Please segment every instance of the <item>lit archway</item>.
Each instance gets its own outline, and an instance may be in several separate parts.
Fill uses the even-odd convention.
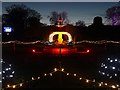
[[[71,42],[72,41],[72,37],[71,34],[70,34],[67,32],[54,32],[50,34],[49,37],[49,42],[53,42],[53,37],[56,35],[58,35],[58,44],[62,44],[63,40],[62,35],[64,34],[68,36],[68,42]]]

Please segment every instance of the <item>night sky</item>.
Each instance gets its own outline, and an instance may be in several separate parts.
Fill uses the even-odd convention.
[[[92,23],[94,17],[97,16],[102,16],[103,20],[104,18],[103,23],[105,23],[105,11],[109,8],[113,6],[118,5],[118,2],[24,2],[22,3],[33,9],[37,11],[42,15],[43,19],[42,18],[41,22],[49,24],[50,23],[48,18],[47,18],[49,14],[50,16],[50,12],[55,11],[59,12],[66,11],[68,14],[68,18],[70,21],[70,23],[74,24],[76,21],[81,20],[85,21],[85,22],[87,25]],[[15,2],[4,2],[2,6],[3,6],[3,13],[5,13],[5,7],[12,5],[14,3],[15,5]],[[16,2],[16,4],[19,4],[23,2],[21,2]]]
[[[3,2],[16,2],[14,1],[19,2],[118,2],[120,0],[73,0],[75,1],[71,0],[0,0]]]

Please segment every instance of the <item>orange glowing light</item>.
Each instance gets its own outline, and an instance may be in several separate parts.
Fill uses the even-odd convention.
[[[58,20],[58,22],[63,22],[63,20]]]
[[[64,25],[56,25],[56,26],[62,28],[60,27],[64,27]]]
[[[63,40],[62,38],[62,34],[61,32],[58,36],[58,44],[62,44]]]
[[[63,36],[64,34],[68,36],[68,42],[71,42],[72,40],[72,36],[67,32],[54,32],[50,34],[49,37],[49,42],[53,42],[53,37],[56,35],[58,35],[58,44],[62,44],[63,42],[62,34]]]

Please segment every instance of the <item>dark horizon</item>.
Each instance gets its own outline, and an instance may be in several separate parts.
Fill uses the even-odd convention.
[[[33,9],[37,11],[42,15],[43,19],[40,21],[43,23],[50,24],[49,19],[50,18],[46,18],[50,15],[50,12],[55,11],[59,12],[66,11],[68,14],[68,19],[69,19],[71,24],[75,24],[75,22],[77,22],[79,20],[85,21],[86,25],[90,25],[93,21],[93,18],[96,16],[101,16],[103,19],[103,23],[107,24],[106,23],[105,14],[106,14],[105,12],[107,9],[112,7],[118,5],[118,2],[78,2],[80,3],[72,2],[73,3],[69,2],[58,2],[60,3],[56,2],[22,2],[24,3],[20,2],[3,2],[2,6],[2,10],[3,14],[7,12],[5,12],[5,7],[9,6],[13,4],[21,4],[21,3],[32,9]]]

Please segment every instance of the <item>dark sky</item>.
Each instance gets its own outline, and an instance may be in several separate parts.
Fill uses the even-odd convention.
[[[69,19],[71,23],[75,23],[76,21],[81,20],[85,21],[86,24],[92,23],[94,17],[97,16],[102,16],[104,20],[103,19],[103,24],[105,20],[104,16],[105,18],[105,11],[109,8],[113,6],[118,5],[118,2],[24,2],[22,3],[33,9],[39,12],[39,14],[40,12],[43,18],[43,19],[40,21],[48,24],[50,23],[48,18],[46,17],[51,14],[50,13],[50,12],[55,11],[59,12],[66,11],[68,14],[68,19]],[[1,5],[3,6],[2,10],[3,8],[3,13],[5,13],[5,7],[12,5],[13,3],[15,4],[19,4],[23,2],[5,2]]]

